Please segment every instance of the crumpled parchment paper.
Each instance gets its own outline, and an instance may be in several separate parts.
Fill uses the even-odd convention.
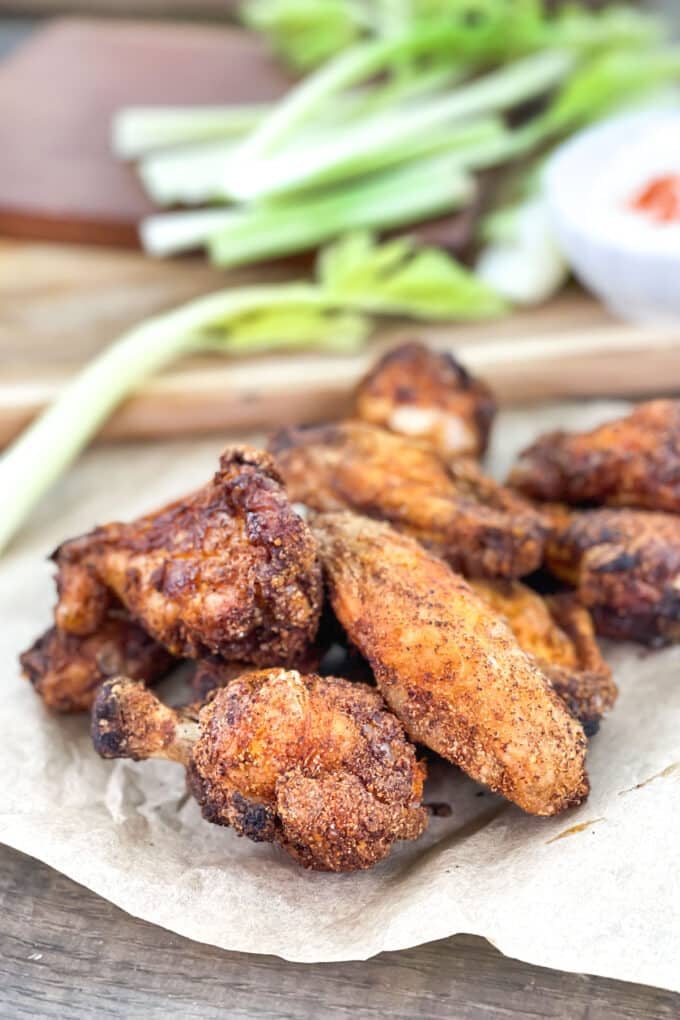
[[[59,541],[112,518],[129,518],[200,484],[213,471],[221,441],[108,447],[90,451],[49,496],[0,564],[0,659],[4,675],[0,695],[0,840],[58,869],[133,914],[193,939],[229,949],[278,955],[293,961],[352,960],[463,932],[484,936],[506,954],[535,964],[680,989],[680,885],[676,873],[680,835],[680,647],[653,653],[628,644],[606,649],[620,687],[620,701],[591,744],[588,763],[593,789],[586,805],[551,820],[533,818],[476,786],[451,766],[434,766],[426,799],[451,804],[451,817],[433,817],[424,839],[399,846],[389,859],[369,872],[344,876],[305,872],[278,849],[238,839],[232,831],[205,823],[185,791],[182,770],[172,762],[102,762],[91,750],[86,717],[51,717],[18,672],[16,656],[48,624],[54,595],[47,555]],[[613,405],[552,406],[504,413],[496,426],[492,466],[501,477],[516,450],[548,426],[582,427],[608,417]]]

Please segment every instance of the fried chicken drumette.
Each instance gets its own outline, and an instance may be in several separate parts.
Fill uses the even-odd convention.
[[[207,821],[229,826],[255,841],[277,842],[306,867],[322,870],[349,871],[365,868],[386,857],[395,841],[418,838],[428,823],[421,801],[425,770],[395,717],[387,711],[377,690],[343,680],[278,669],[245,674],[221,689],[196,713],[171,710],[141,685],[122,677],[107,683],[98,694],[93,711],[92,735],[96,750],[104,757],[165,758],[178,761],[187,766],[189,785]]]
[[[576,587],[580,601],[590,609],[597,632],[614,639],[631,640],[651,645],[661,645],[680,641],[680,516],[639,510],[603,508],[554,517],[562,522],[549,542],[546,551],[546,565],[558,578]]]
[[[461,455],[482,456],[486,449],[496,406],[492,392],[485,383],[472,377],[451,354],[432,350],[420,342],[408,342],[390,351],[380,359],[358,386],[355,399],[355,413],[358,418],[396,433],[427,440],[445,458]]]
[[[545,598],[520,582],[499,580],[478,580],[471,582],[472,588],[508,622],[522,650],[533,656],[572,715],[579,720],[588,736],[597,732],[601,719],[614,705],[618,692],[610,670],[599,650],[590,613],[570,594],[553,595]]]
[[[226,686],[237,677],[252,670],[252,665],[235,661],[226,661],[217,656],[209,656],[198,661],[195,669],[189,680],[190,689],[195,700],[201,702],[205,700],[212,691]]]
[[[111,523],[61,545],[54,555],[59,571],[56,622],[60,629],[83,636],[96,632],[112,598],[118,599],[146,631],[175,655],[197,658],[210,654],[262,664],[293,662],[315,635],[321,607],[321,580],[314,542],[305,522],[292,509],[271,458],[264,452],[233,446],[223,453],[215,479],[198,491],[130,524]]]
[[[411,738],[426,745],[529,813],[549,816],[583,801],[589,790],[584,764],[586,741],[582,727],[568,712],[533,659],[523,652],[504,620],[441,560],[427,552],[419,543],[384,524],[348,513],[321,514],[313,523],[335,612],[353,642],[370,662],[381,692]]]
[[[654,400],[639,405],[631,414],[584,433],[554,432],[543,436],[521,454],[510,476],[510,483],[530,498],[574,504],[592,503],[680,512],[680,401]]]
[[[347,509],[388,521],[447,559],[453,567],[470,576],[521,576],[539,567],[547,530],[539,513],[515,494],[487,478],[469,458],[446,464],[428,445],[361,422],[346,422],[335,425],[281,429],[269,443],[285,478],[290,497],[320,511]]]
[[[124,673],[135,680],[141,680],[151,684],[163,677],[173,665],[173,657],[160,645],[151,638],[122,611],[111,612],[95,632],[85,637],[69,634],[52,627],[39,637],[31,647],[20,656],[20,664],[25,675],[48,708],[63,713],[89,710],[99,686],[108,678]]]

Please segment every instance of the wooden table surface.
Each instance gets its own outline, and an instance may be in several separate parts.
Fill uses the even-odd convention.
[[[530,1017],[570,1020],[658,1020],[680,1017],[680,996],[650,988],[581,975],[551,971],[507,959],[482,939],[460,936],[360,963],[313,965],[290,964],[274,958],[226,952],[192,942],[135,919],[46,866],[4,847],[0,847],[0,1019],[30,1018],[148,1020],[177,1016],[187,1020],[211,1020],[216,1017],[291,1020],[345,1020],[375,1017],[472,1020]],[[29,19],[0,19],[0,55],[10,49],[31,27]],[[1,4],[0,11],[22,9],[22,4]]]

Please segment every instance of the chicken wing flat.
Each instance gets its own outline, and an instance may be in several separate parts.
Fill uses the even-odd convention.
[[[321,607],[321,580],[314,542],[305,522],[293,511],[271,458],[262,452],[234,446],[225,450],[213,481],[196,492],[130,524],[112,523],[62,545],[53,556],[59,568],[56,624],[63,631],[85,635],[96,630],[112,596],[118,599],[146,631],[175,655],[196,658],[211,654],[263,664],[293,662],[315,635]]]
[[[631,414],[584,433],[555,432],[545,435],[522,453],[510,476],[510,484],[533,499],[580,504],[592,503],[680,512],[680,401],[656,400],[640,404]]]
[[[283,474],[291,498],[321,512],[348,509],[387,521],[422,542],[467,576],[521,576],[539,567],[548,530],[539,513],[522,499],[484,475],[470,458],[446,464],[427,444],[360,422],[344,422],[336,425],[280,430],[269,443]]]
[[[170,670],[174,661],[171,655],[123,613],[111,613],[93,634],[83,637],[65,633],[52,626],[19,658],[24,674],[49,709],[63,713],[89,710],[99,686],[108,678],[124,673],[134,679],[152,683],[160,679]]]
[[[604,508],[573,513],[570,517],[561,516],[562,525],[547,544],[546,565],[559,578],[576,587],[580,601],[591,610],[597,632],[615,639],[631,640],[651,645],[661,645],[680,641],[680,516],[639,510]]]
[[[572,715],[580,721],[588,737],[597,732],[602,717],[613,707],[618,693],[609,668],[599,650],[590,613],[569,593],[544,598],[519,581],[476,581],[470,585],[510,626],[521,648],[533,656]]]
[[[435,352],[420,342],[409,342],[389,351],[373,368],[358,386],[355,399],[355,413],[358,418],[397,433],[426,440],[445,458],[461,455],[481,456],[485,452],[496,406],[492,392],[485,383],[472,377],[450,353]]]
[[[218,691],[197,714],[170,710],[143,686],[122,677],[105,684],[94,705],[92,731],[95,748],[103,757],[170,758],[187,766],[190,787],[208,821],[229,826],[250,839],[278,843],[306,867],[343,872],[366,868],[385,857],[396,840],[417,838],[428,823],[421,801],[425,772],[397,719],[387,711],[378,692],[364,685],[283,670],[246,673]]]
[[[585,799],[589,790],[584,764],[586,741],[582,727],[568,712],[533,659],[521,649],[508,625],[464,580],[410,537],[397,533],[387,525],[348,513],[321,514],[313,523],[334,609],[349,637],[369,661],[385,700],[403,723],[410,738],[422,743],[531,814],[552,815]]]

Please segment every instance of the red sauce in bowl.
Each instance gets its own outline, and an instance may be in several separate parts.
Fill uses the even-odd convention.
[[[630,208],[647,215],[657,223],[667,223],[680,222],[680,174],[667,174],[653,179],[633,197],[630,203]]]

